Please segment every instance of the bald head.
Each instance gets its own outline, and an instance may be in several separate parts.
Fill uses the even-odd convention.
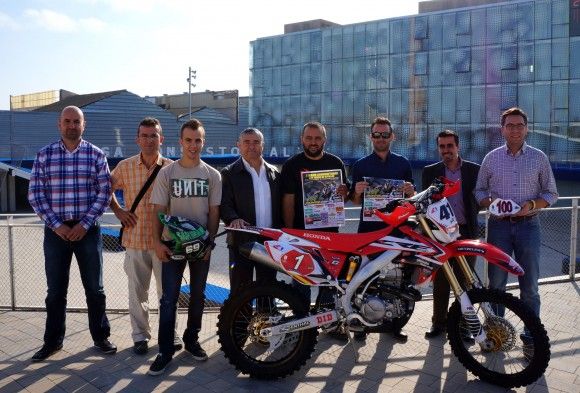
[[[73,106],[67,106],[62,111],[58,123],[58,127],[60,131],[63,142],[69,150],[73,150],[79,144],[85,128],[85,124],[84,115],[80,108]]]
[[[81,109],[76,106],[66,106],[62,111],[60,117],[62,118],[65,114],[66,113],[74,113],[80,116],[83,120],[84,122],[84,115]]]

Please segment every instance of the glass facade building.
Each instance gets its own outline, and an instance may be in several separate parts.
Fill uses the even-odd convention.
[[[268,147],[287,148],[290,154],[297,150],[302,125],[309,120],[317,120],[328,126],[328,150],[346,159],[357,159],[371,151],[367,136],[370,124],[376,115],[386,115],[392,121],[397,137],[393,150],[415,161],[438,160],[434,137],[443,129],[453,129],[460,134],[462,156],[480,162],[487,152],[503,143],[499,123],[500,112],[508,107],[520,106],[528,113],[530,130],[527,142],[545,151],[556,166],[575,166],[580,160],[580,36],[574,36],[578,0],[530,0],[497,3],[333,27],[302,31],[257,39],[251,43],[250,123],[264,131]]]

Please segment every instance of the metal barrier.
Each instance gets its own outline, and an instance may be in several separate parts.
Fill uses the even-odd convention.
[[[43,225],[37,216],[30,214],[0,215],[0,288],[0,308],[11,309],[44,309],[46,281],[44,269],[43,240]],[[571,206],[542,209],[540,215],[542,226],[542,260],[540,277],[545,278],[565,275],[570,279],[574,279],[578,268],[578,202],[580,197],[564,197],[559,199],[559,204],[570,202]],[[114,311],[127,311],[127,278],[123,268],[124,252],[117,242],[114,231],[119,229],[119,225],[112,213],[106,213],[101,220],[104,241],[103,260],[104,285],[107,298],[107,309]],[[212,255],[210,273],[208,277],[208,307],[219,306],[229,291],[228,261],[228,252],[225,242],[225,237],[220,237]],[[73,259],[67,308],[82,310],[86,308],[84,292],[76,263]],[[356,232],[359,208],[347,208],[347,221],[341,232]],[[481,213],[480,237],[485,238],[486,228],[486,214]],[[152,279],[150,293],[153,299],[155,292],[155,283]],[[482,264],[478,264],[478,270],[483,269]]]

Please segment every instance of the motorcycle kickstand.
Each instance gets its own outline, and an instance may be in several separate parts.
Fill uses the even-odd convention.
[[[347,328],[345,329],[348,340],[348,344],[352,349],[354,356],[355,363],[358,363],[359,361],[359,356],[358,351],[354,343],[355,341],[353,335],[353,334],[350,329]]]

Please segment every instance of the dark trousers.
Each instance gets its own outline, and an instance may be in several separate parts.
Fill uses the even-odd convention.
[[[229,258],[230,264],[229,268],[230,288],[231,293],[237,292],[242,285],[253,281],[254,268],[256,272],[256,280],[258,281],[262,280],[271,281],[276,279],[276,271],[258,262],[251,261],[240,254],[237,248],[231,247],[229,250]]]
[[[433,283],[433,309],[432,324],[437,327],[444,329],[446,326],[449,302],[450,286],[443,271],[440,269],[437,273]],[[463,273],[455,259],[451,259],[446,263],[450,263],[457,278],[463,289],[465,289],[465,279]],[[475,268],[476,258],[475,256],[467,256],[466,258],[468,263],[472,270]],[[466,230],[462,224],[460,227],[460,232],[464,232]]]
[[[325,287],[318,287],[318,294],[316,299],[316,303],[323,306],[326,305],[329,307],[334,308],[334,298],[332,293],[332,289]],[[312,295],[311,292],[311,286],[303,284],[293,279],[291,284],[297,292],[307,300],[310,305]],[[337,227],[331,227],[325,228],[313,229],[319,231],[338,233],[340,229]]]
[[[99,224],[94,224],[80,241],[66,241],[61,238],[49,228],[45,226],[44,237],[44,243],[45,269],[48,288],[46,300],[47,317],[44,338],[45,345],[54,346],[62,344],[65,334],[66,305],[72,257],[74,253],[78,264],[81,278],[85,293],[88,312],[89,328],[93,341],[100,341],[110,336],[110,326],[106,313],[106,298],[103,287],[102,258],[102,240]]]
[[[432,321],[433,325],[442,328],[446,328],[447,315],[449,302],[450,286],[445,275],[442,270],[439,270],[436,275],[433,285],[433,314]],[[462,272],[454,258],[446,263],[450,263],[463,289],[465,289],[465,280]],[[476,256],[468,256],[466,259],[471,268],[474,269],[476,261]]]
[[[188,262],[190,275],[189,279],[190,291],[190,299],[188,309],[188,313],[187,326],[183,338],[185,344],[192,344],[198,340],[198,334],[201,329],[201,325],[205,300],[204,294],[209,268],[210,261],[199,261],[176,261],[162,262],[162,287],[163,293],[160,302],[160,308],[158,340],[160,352],[165,355],[173,355],[175,351],[173,344],[175,336],[175,328],[177,305],[181,286],[182,276]]]

